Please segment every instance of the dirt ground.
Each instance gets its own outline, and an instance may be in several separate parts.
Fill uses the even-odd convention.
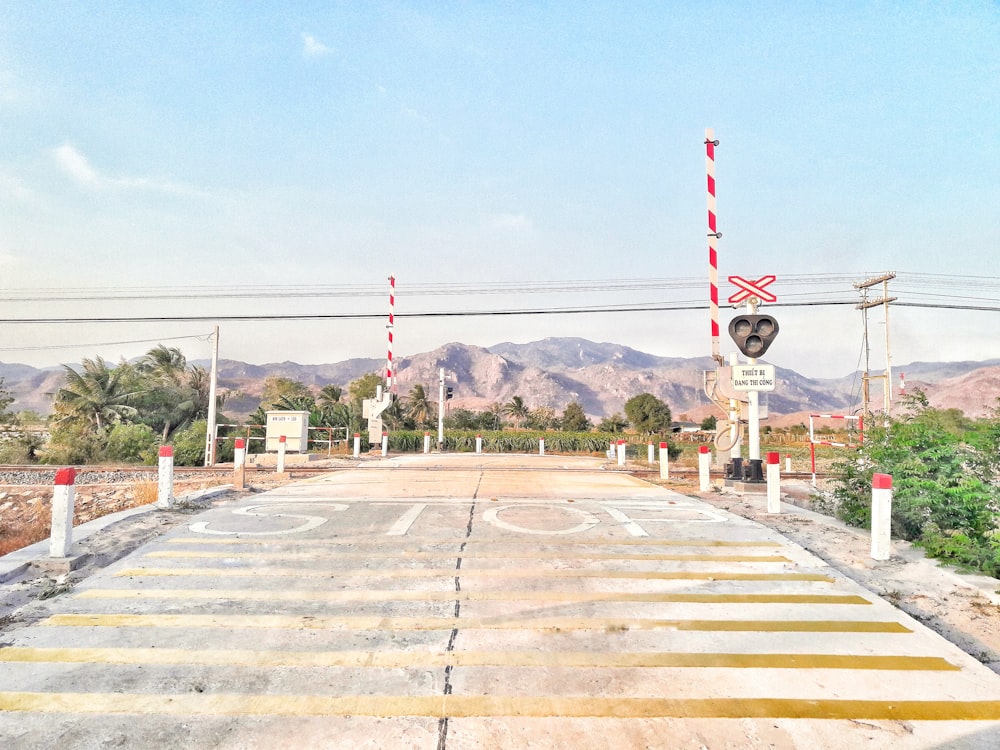
[[[894,553],[888,562],[874,562],[870,557],[870,538],[864,531],[850,528],[831,518],[796,508],[778,515],[767,514],[764,495],[738,495],[729,490],[700,493],[690,480],[666,482],[670,489],[694,496],[713,505],[772,528],[940,634],[1000,674],[1000,581],[980,576],[965,576],[925,558],[920,550],[894,539]],[[188,522],[190,516],[210,507],[227,504],[239,498],[280,486],[286,482],[269,473],[254,476],[246,491],[231,491],[183,504],[171,511],[155,510],[127,518],[78,543],[80,551],[87,555],[83,566],[66,575],[53,577],[31,568],[16,579],[0,585],[0,637],[5,629],[32,621],[32,602],[69,591],[76,583],[174,527]],[[2,487],[8,493],[0,502],[0,509],[6,521],[16,513],[26,515],[37,509],[39,495],[25,488]],[[807,483],[786,482],[783,486],[783,501],[807,508],[812,491]],[[118,498],[114,503],[128,508],[127,498]],[[89,520],[96,511],[87,511],[79,521]]]

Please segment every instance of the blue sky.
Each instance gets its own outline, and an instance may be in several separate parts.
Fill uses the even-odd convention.
[[[396,357],[457,341],[482,345],[566,335],[618,342],[665,356],[710,354],[708,311],[407,319],[406,312],[708,302],[704,128],[716,132],[721,297],[735,292],[725,277],[776,275],[779,301],[858,298],[850,282],[893,269],[900,301],[955,300],[1000,308],[1000,6],[993,2],[901,3],[378,2],[248,3],[1,2],[0,7],[0,319],[298,313],[384,312],[386,276],[397,276]],[[210,321],[151,323],[13,323],[0,325],[0,361],[50,365],[99,354],[112,360],[145,352],[151,341],[204,334]],[[320,362],[385,354],[384,320],[287,322],[222,323],[221,356],[256,362]],[[783,328],[767,359],[813,376],[839,376],[855,369],[860,349],[861,314],[848,306],[771,308]],[[1000,358],[997,314],[899,307],[891,317],[893,361]],[[544,281],[686,279],[684,288],[618,292],[592,288],[543,293]],[[543,284],[531,294],[498,294],[497,282]],[[881,313],[872,313],[874,362],[883,358]],[[176,339],[191,359],[208,356],[204,341]],[[437,283],[461,284],[467,294],[423,294]],[[302,294],[317,285],[337,285],[340,296]],[[224,293],[253,287],[270,296],[233,298]],[[191,299],[159,299],[153,290],[191,293]],[[54,301],[74,288],[83,299]]]

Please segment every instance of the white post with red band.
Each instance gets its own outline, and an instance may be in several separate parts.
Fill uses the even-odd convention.
[[[386,457],[388,454],[388,432],[384,430],[382,434],[381,447],[381,453],[382,457]]]
[[[57,471],[55,475],[53,498],[51,512],[50,549],[50,557],[57,558],[67,558],[72,542],[73,518],[74,513],[76,469],[72,468],[65,468]]]
[[[430,435],[429,431],[425,431],[424,437],[423,452],[425,454],[429,454],[430,450]]]
[[[651,440],[648,444],[647,459],[648,464],[652,465],[654,462],[655,451],[654,444]]]
[[[539,441],[539,455],[544,457],[545,453],[545,443],[544,438],[540,438]]]
[[[710,473],[711,453],[709,447],[702,444],[699,448],[699,481],[700,491],[707,492],[710,488]]]
[[[246,458],[246,441],[242,438],[238,438],[235,440],[234,461],[234,470],[244,466]]]
[[[627,449],[626,442],[621,439],[617,441],[617,462],[619,466],[626,466],[626,457]]]
[[[481,434],[477,434],[476,439],[476,446],[475,450],[476,454],[481,454],[482,450],[483,440]]]
[[[669,479],[669,455],[667,442],[659,442],[659,449],[660,479]]]
[[[711,321],[711,338],[712,356],[719,364],[723,363],[720,352],[719,298],[718,293],[718,251],[717,244],[721,234],[717,228],[716,205],[715,151],[718,141],[714,139],[714,130],[706,129],[705,134],[707,190],[709,264],[710,309]]]
[[[158,493],[157,506],[161,508],[171,508],[174,503],[173,485],[174,465],[174,450],[172,446],[164,445],[159,447],[158,484]]]
[[[871,533],[871,557],[876,560],[883,561],[890,559],[891,549],[891,515],[892,493],[892,479],[891,475],[875,473],[872,480]]]
[[[790,454],[786,454],[785,459],[785,471],[790,474],[792,470],[792,460]]]
[[[285,472],[285,463],[287,444],[287,439],[285,435],[281,435],[279,438],[279,444],[277,456],[276,469],[277,473],[282,474]]]
[[[767,489],[767,513],[781,513],[780,502],[780,466],[779,464],[780,456],[778,452],[767,452],[767,459],[766,475]]]
[[[394,314],[395,294],[395,276],[389,276],[388,279],[390,285],[389,302],[389,315],[387,327],[388,335],[387,363],[386,370],[386,391],[391,393],[393,388],[394,380],[393,347]]]
[[[360,458],[360,433],[354,433],[353,440],[353,458]]]

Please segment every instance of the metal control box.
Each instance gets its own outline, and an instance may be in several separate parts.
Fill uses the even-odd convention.
[[[308,448],[308,432],[310,411],[267,411],[265,450],[269,452],[275,452],[279,451],[280,438],[284,435],[286,444],[286,452],[306,452]]]

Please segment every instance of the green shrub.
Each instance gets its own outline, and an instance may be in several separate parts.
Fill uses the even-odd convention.
[[[109,431],[106,447],[107,460],[134,463],[140,462],[151,465],[156,463],[157,449],[157,437],[150,426],[143,424],[117,424]]]

